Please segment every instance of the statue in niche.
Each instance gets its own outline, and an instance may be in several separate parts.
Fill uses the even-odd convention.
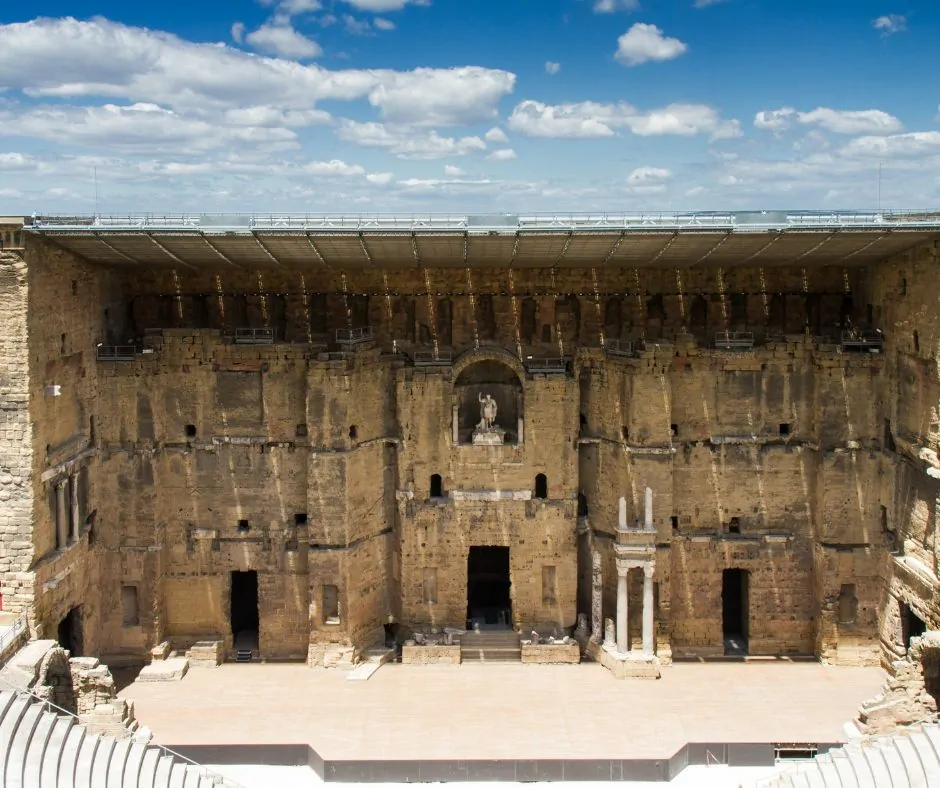
[[[478,399],[480,403],[481,419],[480,423],[477,425],[477,429],[488,431],[492,430],[495,424],[498,407],[494,398],[489,394],[478,394]]]
[[[473,431],[472,440],[473,444],[482,445],[500,445],[504,444],[505,431],[496,425],[496,420],[498,409],[496,400],[488,392],[485,396],[479,392],[478,397],[481,419]]]

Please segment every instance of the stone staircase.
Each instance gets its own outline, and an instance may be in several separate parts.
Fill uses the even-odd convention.
[[[158,746],[150,745],[144,737],[117,738],[89,733],[76,717],[55,711],[53,707],[28,693],[0,689],[0,784],[6,788],[146,788],[239,788],[236,784]]]
[[[915,727],[898,734],[865,741],[861,740],[852,742],[757,782],[754,788],[929,788],[940,785],[940,725],[933,724]]]
[[[480,632],[470,631],[460,636],[461,658],[462,663],[473,662],[521,662],[521,651],[520,636],[512,630],[484,630]]]

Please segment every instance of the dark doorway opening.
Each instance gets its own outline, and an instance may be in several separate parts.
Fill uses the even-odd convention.
[[[900,605],[901,616],[902,638],[903,644],[906,650],[910,648],[910,642],[912,638],[919,637],[927,631],[926,623],[903,601]]]
[[[57,638],[59,645],[70,653],[71,657],[83,656],[83,638],[80,606],[71,609],[58,625]]]
[[[235,651],[256,651],[258,647],[259,621],[258,600],[258,579],[256,571],[232,571],[231,576],[230,619],[234,647]]]
[[[724,649],[725,655],[746,655],[748,651],[748,571],[740,569],[725,569],[722,575],[722,612]]]
[[[496,628],[511,628],[512,622],[510,592],[510,552],[508,547],[471,547],[468,556],[468,602],[467,609],[468,629],[478,622],[481,627]]]

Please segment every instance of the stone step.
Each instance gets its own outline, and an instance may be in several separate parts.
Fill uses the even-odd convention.
[[[76,784],[76,767],[79,754],[86,733],[84,728],[73,724],[69,731],[64,743],[58,765],[58,774],[56,788],[69,788]]]
[[[51,735],[59,717],[54,713],[41,713],[24,758],[22,777],[22,785],[27,786],[34,786],[39,785],[45,756]]]
[[[40,778],[37,784],[42,788],[56,788],[58,780],[58,772],[67,738],[71,731],[74,723],[73,718],[64,715],[55,717],[53,726],[45,750],[42,761]]]
[[[162,752],[158,747],[146,747],[146,751],[142,759],[138,782],[128,785],[133,786],[139,785],[143,788],[154,788],[159,785],[157,782],[157,774]]]
[[[29,752],[30,743],[42,715],[42,707],[38,704],[30,704],[21,718],[10,747],[3,784],[7,788],[19,788],[22,784],[22,778],[25,765],[25,760]]]

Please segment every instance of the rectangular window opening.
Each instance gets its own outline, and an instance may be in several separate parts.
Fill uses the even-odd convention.
[[[555,566],[542,566],[542,605],[547,606],[556,604],[556,570]]]
[[[338,587],[334,585],[324,585],[322,588],[322,600],[323,624],[336,625],[340,624],[339,601],[339,596]]]
[[[437,587],[437,569],[432,567],[423,569],[423,599],[425,604],[437,604],[438,600]]]
[[[779,434],[782,436],[790,436],[790,423],[779,423]]]
[[[138,587],[134,586],[126,585],[122,587],[122,606],[123,618],[122,623],[123,627],[135,627],[139,625]]]

